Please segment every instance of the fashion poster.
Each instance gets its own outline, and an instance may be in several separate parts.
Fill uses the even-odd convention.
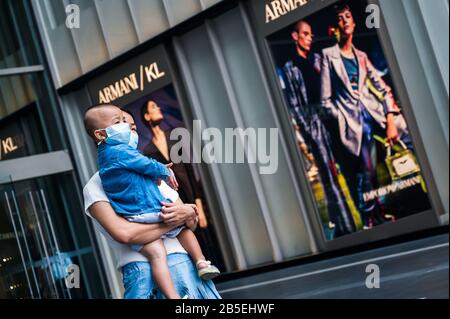
[[[308,17],[300,18],[295,24],[267,37],[278,78],[297,143],[306,165],[306,175],[311,185],[326,237],[329,240],[360,231],[367,230],[388,223],[393,223],[410,215],[426,211],[431,208],[421,168],[418,162],[410,132],[404,116],[404,106],[399,99],[389,66],[384,54],[376,28],[368,27],[366,8],[368,3],[364,1],[340,1]]]

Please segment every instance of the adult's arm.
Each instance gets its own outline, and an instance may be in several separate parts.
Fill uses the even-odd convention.
[[[321,67],[321,90],[320,94],[321,104],[324,109],[335,118],[338,118],[338,114],[339,112],[337,108],[334,104],[332,99],[333,95],[332,81],[330,67],[331,69],[331,64],[328,57],[324,52]]]
[[[154,224],[148,224],[134,223],[130,222],[116,214],[111,205],[107,202],[96,202],[89,209],[91,216],[96,219],[105,230],[115,240],[120,243],[130,245],[143,245],[158,240],[163,235],[169,231],[183,224],[181,221],[178,225],[174,223],[169,225],[164,223]]]
[[[375,89],[383,95],[384,99],[384,109],[386,117],[386,134],[389,141],[392,144],[399,139],[399,132],[395,120],[395,115],[399,114],[400,110],[396,103],[395,99],[393,95],[391,87],[386,83],[378,73],[376,69],[366,55],[365,57],[366,61],[367,71],[368,76]]]
[[[399,114],[400,111],[395,101],[391,88],[382,78],[367,56],[365,54],[366,65],[368,77],[373,85],[377,91],[381,93],[384,98],[384,103],[386,116],[391,113],[394,114]]]
[[[199,214],[198,207],[193,204],[184,204],[179,198],[176,203],[163,203],[162,213],[161,217],[162,217],[163,222],[169,225],[175,225],[186,224],[187,227],[193,231],[195,231],[198,225],[199,221]]]

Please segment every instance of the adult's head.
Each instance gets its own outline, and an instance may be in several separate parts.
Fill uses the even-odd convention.
[[[356,23],[354,19],[353,14],[349,5],[345,3],[341,3],[334,6],[335,10],[338,28],[339,28],[341,39],[347,39],[353,36],[356,28]]]
[[[305,20],[299,20],[295,25],[295,27],[291,35],[297,47],[297,51],[300,56],[306,58],[308,54],[311,50],[314,36],[313,34],[311,25]]]
[[[148,123],[151,127],[159,126],[164,119],[164,116],[160,108],[156,102],[152,100],[148,100],[143,106],[141,110],[142,119],[144,123]]]
[[[90,107],[85,113],[84,121],[85,128],[87,133],[97,144],[103,141],[107,138],[107,134],[105,129],[112,126],[116,124],[124,123],[125,121],[123,111],[118,107],[114,105],[110,104],[101,104]]]
[[[129,124],[131,128],[132,131],[137,133],[137,127],[136,122],[134,117],[128,110],[122,109],[123,114],[125,122]]]

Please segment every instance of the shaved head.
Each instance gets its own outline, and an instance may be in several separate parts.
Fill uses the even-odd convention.
[[[296,32],[300,32],[300,31],[304,25],[311,27],[310,23],[305,20],[301,20],[299,21],[295,24],[295,26],[294,31]]]
[[[117,123],[123,122],[123,114],[122,110],[118,107],[113,105],[107,104],[102,104],[100,105],[92,106],[85,112],[84,121],[85,128],[87,133],[95,140],[97,140],[95,133],[97,130],[101,130],[106,128]]]
[[[302,58],[307,58],[308,55],[312,48],[313,40],[314,37],[311,25],[305,20],[299,20],[295,25],[294,30],[292,33],[292,38],[296,44],[297,48],[297,52]]]

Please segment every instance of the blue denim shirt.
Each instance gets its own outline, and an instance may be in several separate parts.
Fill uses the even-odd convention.
[[[159,213],[162,207],[160,203],[168,201],[160,192],[156,180],[159,179],[165,179],[170,176],[170,172],[166,166],[153,159],[148,158],[135,149],[125,144],[111,145],[103,143],[98,147],[98,154],[99,172],[104,190],[117,214],[125,216],[139,215],[149,213]]]

